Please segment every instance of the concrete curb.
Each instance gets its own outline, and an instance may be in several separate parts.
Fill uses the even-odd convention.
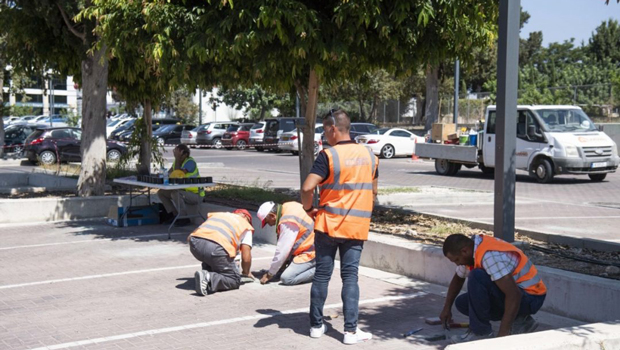
[[[548,232],[531,230],[518,227],[515,227],[515,231],[521,234],[544,242],[571,246],[577,248],[583,248],[600,251],[613,252],[620,251],[620,243],[611,242],[586,238],[579,238],[564,236]],[[434,218],[447,221],[466,225],[473,228],[493,231],[495,225],[479,221],[454,218],[437,214],[427,213],[415,210],[395,206],[377,205],[376,207],[387,209],[397,210],[412,214],[423,215]]]
[[[487,349],[520,350],[524,349],[531,350],[603,350],[620,349],[620,323],[596,323],[580,326],[570,327],[533,333],[491,339],[453,345],[449,345],[445,350],[472,350]]]

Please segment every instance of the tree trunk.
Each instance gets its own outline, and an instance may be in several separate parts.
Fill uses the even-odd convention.
[[[106,102],[108,75],[108,61],[105,55],[106,49],[105,45],[100,49],[95,51],[93,55],[88,55],[82,62],[81,67],[82,73],[83,105],[81,151],[82,163],[77,187],[78,195],[83,197],[100,195],[104,194],[106,174]]]
[[[376,96],[374,96],[372,100],[372,103],[369,118],[372,123],[376,124],[377,122],[377,113],[378,97]]]
[[[303,183],[310,171],[314,162],[314,132],[316,124],[316,116],[318,99],[319,81],[315,71],[311,70],[309,74],[309,77],[307,89],[307,100],[305,97],[304,89],[298,85],[297,89],[300,96],[300,100],[301,108],[304,112],[305,122],[305,126],[303,130],[302,157],[302,161],[300,175],[300,181]]]
[[[152,150],[151,146],[152,134],[152,106],[150,100],[146,100],[144,103],[144,112],[145,134],[141,141],[139,158],[138,167],[138,173],[142,175],[148,175],[150,172]]]
[[[438,78],[439,66],[431,66],[429,65],[426,72],[426,97],[425,118],[426,116],[425,131],[432,129],[432,124],[437,122],[439,111],[438,96],[439,98],[438,90],[439,80]]]
[[[421,97],[422,95],[420,94],[416,96],[416,114],[414,120],[414,124],[417,125],[421,125],[423,120],[425,103],[425,99]]]

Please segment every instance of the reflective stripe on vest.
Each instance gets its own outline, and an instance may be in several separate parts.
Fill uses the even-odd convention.
[[[312,220],[303,209],[302,203],[294,202],[287,202],[282,205],[282,215],[278,224],[285,223],[291,223],[295,225],[299,228],[299,231],[292,248],[287,259],[288,260],[292,257],[294,257],[294,262],[299,263],[306,262],[314,259],[315,255],[314,250],[314,224]]]
[[[513,252],[519,254],[519,262],[513,273],[513,278],[518,286],[529,294],[534,295],[541,295],[546,294],[546,287],[538,275],[536,268],[521,250],[506,242],[493,237],[482,235],[482,241],[476,249],[474,260],[474,268],[482,268],[482,261],[484,254],[488,251]]]
[[[370,149],[358,144],[339,144],[324,151],[328,159],[330,173],[320,186],[320,196],[319,211],[315,219],[315,230],[327,233],[330,237],[367,240],[374,199],[373,192],[373,183],[377,166],[377,159]]]
[[[181,166],[181,168],[183,168],[187,162],[191,160],[195,162],[196,166],[193,172],[189,173],[189,172],[185,173],[184,177],[187,178],[195,178],[200,176],[199,174],[198,167],[196,161],[191,157],[187,157],[183,162]],[[191,188],[186,188],[185,191],[186,191],[198,194],[202,197],[204,197],[205,193],[203,188],[195,187],[189,187]],[[175,169],[175,164],[176,160],[174,160],[172,165],[172,169]]]
[[[193,232],[189,237],[196,237],[206,239],[217,243],[223,247],[231,258],[234,258],[239,250],[242,233],[248,230],[253,232],[253,228],[242,216],[232,213],[219,212],[221,213],[212,213],[208,215],[208,219]]]

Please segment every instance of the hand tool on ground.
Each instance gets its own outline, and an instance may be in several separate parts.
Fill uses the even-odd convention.
[[[408,332],[403,334],[403,337],[407,337],[412,335],[422,330],[424,328],[417,328],[415,329],[414,329]]]

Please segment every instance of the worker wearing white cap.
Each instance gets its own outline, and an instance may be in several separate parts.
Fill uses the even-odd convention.
[[[314,229],[314,223],[303,209],[301,203],[291,202],[280,204],[270,201],[262,204],[258,210],[257,215],[263,226],[268,225],[276,227],[277,240],[276,251],[268,272],[263,275],[260,281],[263,285],[273,278],[284,267],[280,280],[284,285],[293,285],[311,282],[314,276],[315,268]]]

